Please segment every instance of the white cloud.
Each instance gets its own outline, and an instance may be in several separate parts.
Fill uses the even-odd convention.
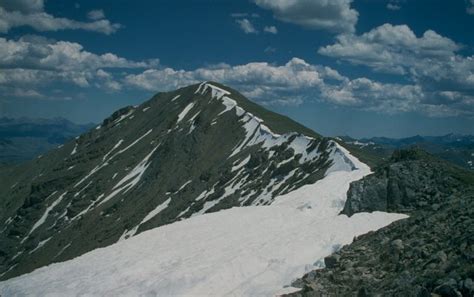
[[[361,35],[345,34],[337,36],[337,43],[320,48],[317,53],[328,56],[345,60],[355,64],[366,65],[378,71],[404,74],[410,72],[412,66],[418,64],[420,60],[443,61],[449,61],[453,56],[455,51],[459,50],[460,46],[448,38],[442,36],[431,30],[427,30],[421,37],[417,37],[411,29],[405,25],[397,25],[386,24],[377,27],[368,32]]]
[[[42,98],[45,96],[34,90],[28,89],[25,90],[21,89],[14,89],[14,91],[12,95],[16,97],[20,97],[37,98]]]
[[[294,58],[284,65],[280,66],[276,66],[263,62],[257,62],[234,66],[224,65],[220,65],[220,67],[200,68],[192,71],[176,70],[170,68],[162,69],[149,69],[140,74],[133,75],[129,75],[124,79],[127,85],[140,88],[151,91],[164,90],[169,90],[206,80],[218,81],[234,87],[248,96],[258,100],[261,103],[266,104],[273,103],[278,101],[293,100],[297,97],[302,89],[314,88],[323,83],[321,76],[325,74],[320,73],[312,66],[300,59]]]
[[[402,0],[389,0],[389,1],[386,6],[387,9],[391,10],[396,11],[401,9],[401,4]]]
[[[474,56],[463,56],[457,53],[463,47],[450,39],[442,36],[432,30],[428,30],[418,38],[407,25],[394,26],[389,24],[385,24],[361,35],[346,34],[338,36],[335,44],[320,48],[318,52],[324,55],[347,61],[354,64],[367,66],[377,72],[382,72],[403,75],[404,80],[408,80],[421,89],[423,96],[423,104],[427,104],[425,109],[432,114],[473,114],[474,82]]]
[[[249,17],[254,18],[258,18],[260,17],[259,14],[255,13],[231,13],[231,17],[236,18],[245,18]]]
[[[44,7],[44,1],[42,0],[2,0],[1,6],[10,11],[19,11],[25,13],[30,13],[39,12],[43,11]]]
[[[474,15],[474,0],[470,0],[467,9],[466,7],[466,12],[471,15]]]
[[[386,7],[388,8],[386,9],[393,10],[400,10],[401,8],[401,6],[397,4],[392,3],[388,3]]]
[[[270,33],[273,34],[277,34],[278,32],[277,28],[274,26],[265,26],[264,28],[264,32]]]
[[[293,0],[254,0],[255,3],[262,8],[271,10],[276,18],[282,21],[299,25],[307,28],[325,30],[333,32],[355,32],[355,25],[358,20],[358,12],[350,7],[352,0],[301,0],[297,1]]]
[[[103,10],[92,10],[88,12],[87,17],[92,20],[98,20],[103,19],[105,18],[105,14],[104,14]]]
[[[240,19],[236,20],[236,23],[239,24],[240,28],[247,34],[257,34],[258,32],[253,25],[248,19]]]
[[[78,29],[97,32],[105,34],[111,34],[117,31],[122,26],[119,24],[114,24],[106,19],[97,19],[91,22],[85,22],[77,21],[65,18],[58,18],[44,11],[44,4],[42,0],[3,0],[0,4],[0,33],[8,33],[10,29],[23,26],[28,26],[38,31],[55,31],[69,29]]]
[[[141,61],[131,61],[111,53],[95,54],[87,51],[78,43],[62,41],[56,41],[37,36],[25,36],[17,40],[0,39],[0,86],[8,86],[30,91],[50,84],[61,83],[73,84],[82,87],[89,87],[93,85],[110,90],[118,90],[122,87],[115,76],[103,69],[124,69],[156,67],[159,60]]]
[[[442,100],[439,92],[427,90],[417,84],[382,83],[366,78],[349,79],[333,69],[317,65],[312,65],[298,58],[293,58],[287,63],[280,66],[262,62],[255,62],[242,65],[231,66],[224,64],[207,68],[199,68],[191,71],[177,70],[171,68],[159,69],[149,69],[139,74],[131,74],[126,76],[123,83],[128,86],[155,92],[170,90],[202,81],[215,81],[223,83],[235,88],[250,98],[262,104],[271,104],[290,105],[299,104],[307,100],[322,100],[335,105],[349,106],[353,108],[368,110],[384,113],[418,112],[433,116],[474,115],[474,97],[465,97],[461,94],[452,95],[456,100]]]
[[[95,70],[99,68],[143,68],[157,65],[158,60],[137,62],[128,60],[111,53],[106,53],[99,55],[84,50],[83,46],[77,43],[64,41],[56,41],[36,36],[25,36],[17,40],[10,40],[0,37],[0,67],[7,68],[40,69],[62,71],[68,71]]]

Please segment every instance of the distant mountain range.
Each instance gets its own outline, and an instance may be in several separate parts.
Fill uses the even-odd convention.
[[[474,135],[447,134],[443,136],[416,136],[405,138],[396,139],[392,138],[380,137],[357,139],[346,136],[337,137],[355,150],[362,151],[375,155],[382,159],[386,159],[390,157],[393,152],[398,149],[405,149],[413,147],[418,147],[440,158],[451,162],[467,169],[474,170]]]
[[[37,156],[46,152],[85,132],[93,127],[95,124],[89,124],[81,125],[75,124],[63,118],[47,119],[17,118],[0,118],[0,164],[13,164],[32,159]]]

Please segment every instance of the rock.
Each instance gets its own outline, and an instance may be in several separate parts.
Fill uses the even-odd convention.
[[[462,294],[454,287],[450,284],[448,283],[446,283],[442,285],[437,287],[434,289],[434,293],[438,294],[443,297],[462,297]]]
[[[403,241],[400,239],[396,239],[391,242],[391,248],[395,250],[396,251],[402,251],[404,248]]]
[[[437,259],[442,263],[445,263],[447,261],[448,257],[444,251],[439,251],[436,255]]]
[[[340,255],[336,254],[333,254],[324,258],[324,261],[326,268],[333,268],[337,266],[339,262],[340,258]]]
[[[362,287],[364,288],[360,288],[357,294],[357,297],[370,297],[371,295],[366,288]]]
[[[388,210],[400,212],[408,210],[410,218],[395,222],[388,226],[377,231],[358,236],[352,244],[344,246],[337,254],[341,257],[332,257],[324,260],[329,264],[325,269],[318,270],[317,276],[304,285],[317,288],[311,292],[305,291],[301,296],[401,296],[434,297],[474,297],[474,245],[472,240],[474,233],[474,175],[464,172],[466,178],[454,174],[459,169],[436,170],[445,166],[430,160],[421,159],[397,164],[390,164],[361,180],[351,184],[345,209],[349,214],[354,211],[373,211],[373,207],[381,201],[386,201]],[[388,194],[383,198],[383,191],[371,196],[384,178],[387,183]],[[456,182],[466,183],[452,195]],[[426,200],[428,207],[419,208]]]
[[[347,194],[347,199],[342,213],[350,216],[358,212],[386,211],[391,212],[411,212],[415,210],[424,209],[435,211],[441,211],[441,201],[458,191],[462,178],[456,171],[451,169],[446,163],[436,160],[426,153],[418,149],[409,149],[395,152],[390,162],[377,168],[374,173],[358,181],[352,183]],[[446,178],[445,171],[454,177]]]
[[[462,287],[464,292],[465,291],[470,295],[474,295],[474,283],[472,279],[468,278],[466,278],[463,282]]]
[[[426,288],[422,287],[423,288],[420,288],[417,294],[417,297],[432,297],[432,296]]]

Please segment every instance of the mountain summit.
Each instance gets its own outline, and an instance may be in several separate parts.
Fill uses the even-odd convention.
[[[321,136],[287,118],[268,111],[249,101],[236,91],[216,83],[204,82],[167,93],[161,93],[142,105],[119,110],[94,129],[71,142],[2,177],[6,211],[2,214],[4,225],[0,239],[3,256],[2,276],[6,281],[0,282],[0,293],[6,295],[72,295],[185,296],[208,295],[264,296],[292,292],[295,288],[283,287],[310,270],[320,267],[322,259],[357,236],[377,229],[407,216],[380,212],[340,216],[350,183],[370,174],[370,168],[333,140]],[[37,269],[54,262],[62,262]]]
[[[285,117],[266,110],[251,102],[234,90],[216,83],[203,82],[171,92],[160,93],[142,105],[120,109],[99,126],[37,159],[3,173],[0,190],[1,199],[0,220],[4,224],[0,236],[2,260],[0,270],[3,280],[48,264],[73,258],[99,247],[107,246],[150,229],[194,216],[238,206],[270,205],[276,196],[291,192],[307,184],[313,184],[331,171],[355,169],[355,165],[331,139],[325,138]]]

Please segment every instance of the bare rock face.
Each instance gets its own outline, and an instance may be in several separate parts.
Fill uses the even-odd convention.
[[[450,195],[461,189],[465,183],[465,175],[462,170],[430,156],[426,153],[418,149],[409,149],[411,150],[396,151],[388,163],[376,169],[373,174],[351,184],[348,194],[346,203],[342,213],[350,216],[358,212],[386,211],[391,212],[403,212],[408,213],[419,209],[436,207]]]
[[[474,174],[434,158],[419,150],[397,152],[388,163],[376,169],[374,174],[352,184],[348,193],[348,199],[343,213],[349,215],[364,211],[384,211],[405,212],[410,215],[409,219],[398,221],[377,231],[366,234],[357,238],[351,243],[325,259],[326,268],[309,272],[301,279],[296,280],[292,285],[302,290],[289,296],[407,296],[428,297],[432,296],[467,297],[474,296],[473,280],[474,274]]]

